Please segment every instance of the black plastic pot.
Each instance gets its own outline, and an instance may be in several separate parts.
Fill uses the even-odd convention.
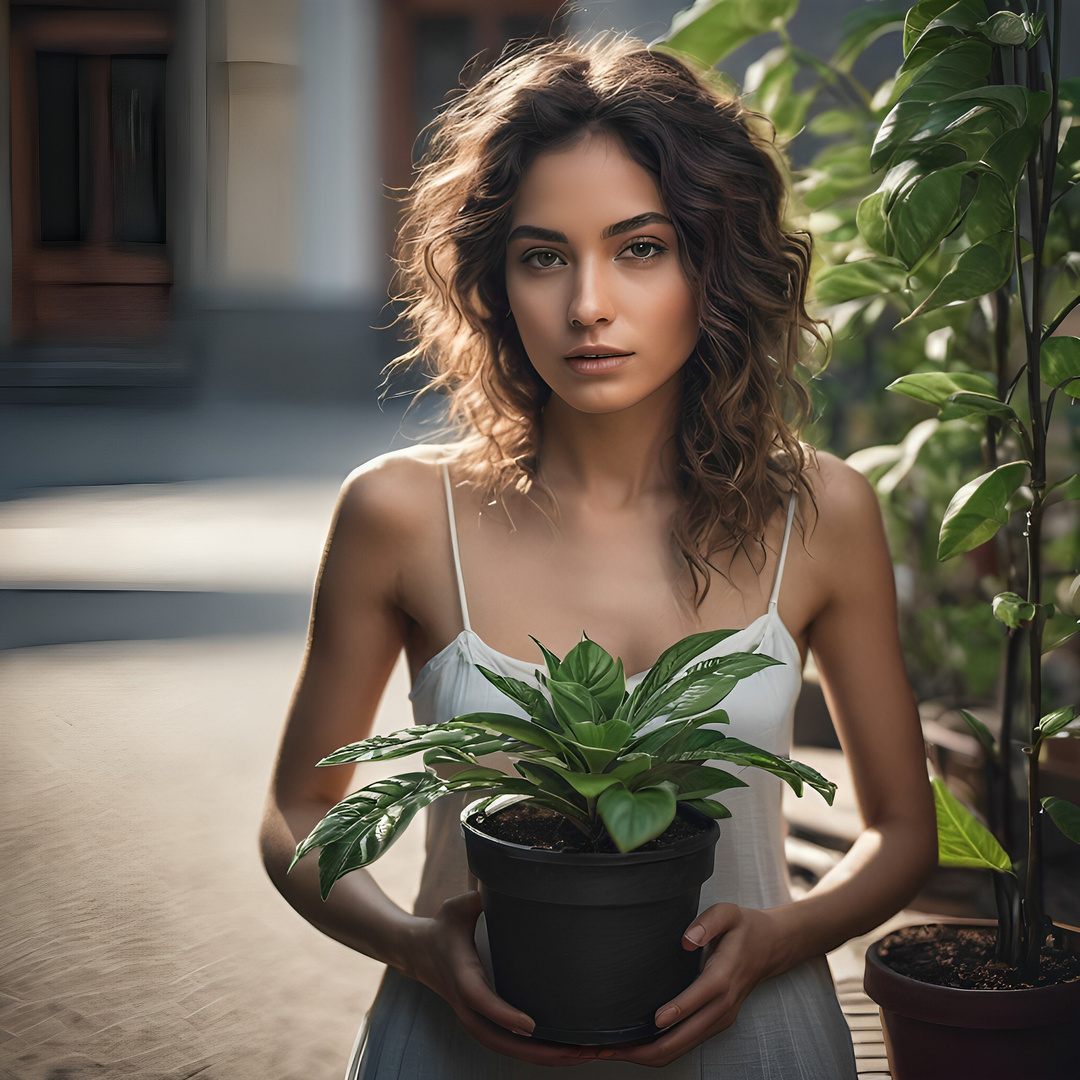
[[[716,822],[690,807],[679,806],[680,816],[701,826],[700,832],[659,850],[605,854],[552,852],[498,840],[476,829],[468,820],[475,810],[470,805],[461,816],[470,869],[480,883],[497,993],[535,1019],[535,1037],[578,1045],[594,1045],[642,1040],[658,1033],[652,1017],[658,1007],[683,990],[700,973],[702,950],[683,950],[681,936],[697,914],[701,884],[712,874],[715,843],[720,835]]]
[[[893,971],[880,958],[877,941],[867,949],[864,984],[867,995],[880,1006],[892,1080],[956,1080],[967,1076],[983,1080],[1075,1080],[1080,1074],[1080,1041],[1077,1034],[1077,1018],[1080,1014],[1080,982],[1013,990],[974,990],[945,987],[924,983]],[[985,920],[973,920],[966,925],[993,925]]]

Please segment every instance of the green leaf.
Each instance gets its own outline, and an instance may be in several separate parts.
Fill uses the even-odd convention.
[[[1067,336],[1053,336],[1043,344],[1040,353],[1040,376],[1043,382],[1052,387],[1062,386],[1066,393],[1073,397],[1080,397],[1080,385],[1070,385],[1080,378],[1080,338]]]
[[[1014,209],[1013,202],[1001,177],[993,173],[984,173],[979,179],[975,193],[966,210],[964,220],[965,232],[974,245],[990,237],[1012,229],[1014,222]]]
[[[505,677],[478,664],[475,666],[485,678],[501,692],[523,708],[536,722],[553,731],[558,731],[560,726],[547,699],[538,687],[511,677]]]
[[[868,296],[888,295],[904,292],[907,286],[906,272],[898,263],[879,259],[867,259],[831,266],[816,276],[814,283],[814,294],[819,303],[833,305]]]
[[[976,27],[991,44],[1008,47],[1026,45],[1031,31],[1030,25],[1024,18],[1012,12],[998,11]]]
[[[976,547],[993,537],[1009,517],[1007,504],[1023,481],[1029,467],[1026,461],[1008,463],[971,481],[956,492],[946,510],[940,531],[937,558],[943,561]]]
[[[1011,863],[1008,855],[990,831],[975,818],[956,798],[941,779],[935,778],[932,782],[936,807],[940,866],[969,867],[1012,873]]]
[[[515,768],[525,780],[535,785],[554,799],[566,805],[560,811],[564,813],[576,813],[579,817],[587,815],[587,810],[579,798],[579,794],[566,778],[565,770],[553,764],[532,761],[518,760],[513,763]],[[501,783],[491,785],[497,789],[502,789]]]
[[[557,675],[552,675],[548,687],[550,692],[555,681],[577,683],[584,687],[596,701],[604,715],[611,717],[622,702],[625,692],[625,675],[621,659],[616,660],[595,642],[585,638],[568,653],[560,665]]]
[[[664,46],[693,57],[712,68],[733,51],[754,38],[785,23],[797,9],[799,0],[697,0],[692,7],[676,14],[667,33],[661,41]]]
[[[690,740],[692,748],[678,755],[678,760],[689,761],[722,761],[745,767],[754,767],[770,773],[785,781],[797,795],[802,795],[804,783],[810,784],[830,805],[835,795],[836,784],[828,780],[815,770],[805,764],[773,754],[737,738],[722,736],[718,732],[698,730],[693,733],[694,737]]]
[[[639,703],[647,701],[658,688],[667,684],[673,675],[688,665],[694,658],[711,649],[738,631],[734,630],[716,630],[689,635],[665,650],[655,662],[643,680],[635,689],[622,709],[627,716],[636,709]]]
[[[541,651],[549,676],[553,677],[557,675],[561,664],[561,659],[544,646],[541,642],[531,635],[530,637]]]
[[[1019,629],[1025,624],[1029,623],[1034,619],[1036,611],[1034,604],[1029,602],[1014,592],[1004,592],[995,596],[992,603],[993,616],[1006,625],[1014,629]]]
[[[1019,127],[1005,131],[992,145],[987,151],[983,160],[1004,183],[1008,192],[1014,192],[1032,151],[1038,140],[1041,133],[1040,124],[1028,123]]]
[[[632,792],[621,786],[610,787],[600,795],[597,804],[598,813],[614,843],[621,852],[631,851],[662,834],[672,822],[676,811],[676,797],[670,784],[642,788]]]
[[[894,0],[891,4],[887,2],[871,5],[867,4],[846,13],[842,18],[840,24],[843,37],[839,48],[832,60],[833,67],[849,73],[854,63],[867,47],[885,33],[903,28],[907,3],[900,0]]]
[[[895,247],[889,225],[887,211],[889,192],[882,188],[865,197],[859,204],[856,214],[856,222],[859,232],[871,248],[883,255],[892,257]]]
[[[472,732],[449,728],[443,725],[407,727],[387,735],[377,735],[341,748],[318,762],[318,766],[325,766],[399,758],[434,748],[450,748],[475,756],[501,749],[501,742]]]
[[[939,419],[943,421],[973,417],[981,419],[992,416],[1014,421],[1018,419],[1013,409],[993,395],[962,391],[951,395],[939,413]]]
[[[1009,279],[1013,268],[1013,236],[1011,231],[1002,231],[963,251],[956,262],[914,312],[900,322],[905,323],[921,315],[953,303],[974,299],[993,292]]]
[[[913,5],[908,11],[905,20],[903,47],[905,55],[910,53],[918,40],[931,24],[936,21],[940,25],[950,25],[966,30],[972,29],[987,17],[985,5],[979,0],[965,0],[959,3],[954,0],[923,0]]]
[[[1080,619],[1065,612],[1056,611],[1044,624],[1042,644],[1042,653],[1046,654],[1055,650],[1067,641],[1080,630]]]
[[[654,761],[650,754],[641,752],[623,754],[618,765],[611,770],[611,774],[628,784],[635,778],[650,769]]]
[[[1068,706],[1045,715],[1041,718],[1036,730],[1038,734],[1038,741],[1055,735],[1076,719],[1077,715],[1075,706]]]
[[[325,901],[336,881],[346,873],[370,864],[390,847],[419,810],[448,792],[449,788],[443,780],[427,772],[404,774],[367,785],[335,806],[298,847],[290,868],[314,847],[321,847],[319,862],[320,892]]]
[[[908,431],[898,449],[899,453],[891,467],[877,478],[875,486],[880,495],[890,495],[906,477],[917,461],[919,453],[929,440],[939,429],[940,421],[934,417],[917,423]]]
[[[693,721],[682,721],[665,723],[654,729],[638,737],[627,749],[634,753],[647,753],[654,756],[663,748],[693,729]]]
[[[917,71],[903,94],[904,100],[942,101],[960,92],[986,86],[992,55],[992,48],[982,41],[967,38],[950,45],[926,61]]]
[[[572,724],[573,734],[579,745],[606,750],[621,750],[635,729],[628,723],[621,720],[614,719],[600,723],[584,722]]]
[[[1068,801],[1054,796],[1041,799],[1042,805],[1062,834],[1075,843],[1080,844],[1080,808]]]
[[[989,759],[998,760],[999,753],[996,740],[993,734],[982,721],[966,710],[958,708],[958,712],[967,725],[969,729],[981,746]]]
[[[731,812],[722,804],[712,798],[694,799],[679,800],[714,819],[721,820],[731,817]]]
[[[707,797],[724,790],[748,787],[747,783],[729,771],[705,765],[698,765],[690,763],[690,767],[674,778],[677,785],[677,795],[680,802]]]
[[[561,679],[549,681],[547,686],[556,718],[570,732],[577,723],[598,723],[603,720],[603,713],[599,704],[586,687],[579,683]]]
[[[963,173],[954,168],[932,172],[905,189],[888,212],[888,224],[895,248],[893,254],[909,268],[914,267],[929,250],[936,248],[940,241],[954,227],[958,214]]]
[[[989,101],[972,101],[967,91],[941,101],[924,101],[901,98],[883,120],[871,148],[870,163],[873,171],[892,163],[910,151],[926,148],[936,143],[956,141],[958,132],[972,133],[990,130],[990,142],[999,135],[1004,126],[999,112]],[[987,93],[991,88],[986,88],[979,93]]]
[[[614,785],[626,786],[620,778],[611,773],[586,773],[563,769],[557,766],[551,765],[551,770],[559,775],[574,791],[587,798],[595,798],[608,788]]]
[[[627,717],[635,729],[663,714],[670,721],[699,715],[710,711],[732,691],[739,681],[767,667],[775,666],[781,662],[757,653],[732,653],[725,656],[712,658],[691,667],[684,676],[668,683],[648,698],[637,698]]]
[[[798,92],[794,91],[794,81],[803,68],[788,46],[781,46],[771,50],[747,68],[743,91],[750,96],[748,102],[752,108],[769,116],[778,134],[785,137],[794,136],[803,128],[806,114],[816,95],[815,91]]]
[[[975,373],[963,372],[923,372],[900,377],[888,385],[886,389],[941,408],[955,394],[962,392],[969,392],[992,396],[996,395],[994,384],[984,376]]]
[[[568,748],[564,738],[533,720],[516,717],[509,714],[482,712],[461,715],[449,722],[451,726],[465,730],[479,730],[499,733],[559,755],[565,753]]]

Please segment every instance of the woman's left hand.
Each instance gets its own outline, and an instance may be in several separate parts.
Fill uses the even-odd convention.
[[[778,961],[777,924],[770,912],[740,907],[729,902],[710,906],[697,917],[684,934],[683,948],[706,948],[706,957],[701,974],[687,989],[657,1010],[654,1021],[664,1032],[648,1044],[601,1049],[599,1058],[626,1061],[654,1067],[665,1066],[733,1024],[744,1000],[759,983],[783,969]]]

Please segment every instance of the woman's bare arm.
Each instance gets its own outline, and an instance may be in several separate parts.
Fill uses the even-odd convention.
[[[316,762],[341,746],[369,736],[379,701],[404,644],[408,620],[400,601],[403,578],[431,553],[423,551],[423,538],[430,530],[430,502],[417,498],[417,489],[431,488],[430,464],[400,456],[388,458],[356,472],[343,486],[319,576],[306,658],[289,711],[263,821],[260,846],[269,877],[288,902],[321,932],[424,983],[449,1001],[468,1033],[492,1050],[545,1065],[573,1065],[595,1056],[594,1051],[545,1044],[523,1037],[533,1026],[532,1020],[497,996],[487,982],[473,943],[474,926],[481,909],[476,893],[449,899],[434,918],[417,917],[393,904],[365,869],[352,872],[338,881],[325,903],[319,893],[317,857],[312,854],[287,873],[296,845],[348,791],[351,767],[315,768]]]
[[[708,908],[689,926],[683,947],[711,947],[702,976],[657,1013],[658,1026],[677,1025],[648,1046],[599,1054],[659,1067],[733,1024],[742,1002],[757,984],[875,927],[911,900],[937,860],[934,815],[918,716],[899,645],[893,574],[877,501],[868,483],[851,469],[824,456],[815,491],[821,518],[807,539],[807,571],[819,576],[821,600],[809,627],[809,640],[852,775],[864,830],[842,861],[801,900],[763,912],[722,903]]]
[[[365,871],[342,878],[325,903],[319,896],[317,857],[313,854],[286,873],[296,845],[347,791],[353,770],[348,766],[317,769],[314,763],[341,746],[370,735],[377,706],[404,643],[405,619],[396,601],[402,534],[408,527],[408,499],[393,493],[394,474],[402,469],[384,466],[356,472],[342,488],[318,579],[308,644],[302,671],[291,703],[275,769],[261,835],[264,863],[274,884],[297,911],[326,934],[381,961],[404,967],[401,945],[410,917],[393,904]]]

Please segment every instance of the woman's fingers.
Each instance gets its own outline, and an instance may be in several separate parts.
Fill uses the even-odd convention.
[[[464,962],[458,965],[456,982],[457,998],[464,1007],[484,1017],[503,1028],[512,1031],[521,1036],[530,1036],[535,1025],[531,1017],[507,1002],[495,993],[489,985],[482,967],[474,952],[471,961],[466,957],[462,957]]]
[[[707,964],[699,977],[675,998],[659,1007],[654,1015],[654,1021],[660,1029],[668,1028],[700,1010],[723,994],[726,987],[726,981],[723,971],[716,965]],[[741,910],[737,905],[725,903],[712,906],[704,911],[690,924],[683,936],[683,947],[688,950],[716,944],[721,937],[738,925],[741,917]]]
[[[548,1066],[562,1066],[567,1067],[582,1064],[596,1059],[597,1047],[578,1047],[547,1042],[537,1039],[519,1037],[475,1014],[468,1015],[458,1012],[459,1019],[468,1034],[483,1045],[498,1053],[531,1063]]]
[[[711,906],[704,911],[692,922],[683,935],[683,948],[688,949],[700,947],[712,941],[734,927],[739,922],[742,912],[740,907],[732,903],[718,903]]]
[[[466,1008],[484,1017],[503,1028],[508,1029],[522,1036],[530,1035],[535,1025],[533,1019],[497,995],[491,987],[476,951],[474,942],[475,926],[482,909],[479,894],[474,891],[451,898],[444,902],[436,921],[444,920],[452,939],[448,944],[449,973],[457,1000],[451,1002],[456,1008],[458,1000]]]

